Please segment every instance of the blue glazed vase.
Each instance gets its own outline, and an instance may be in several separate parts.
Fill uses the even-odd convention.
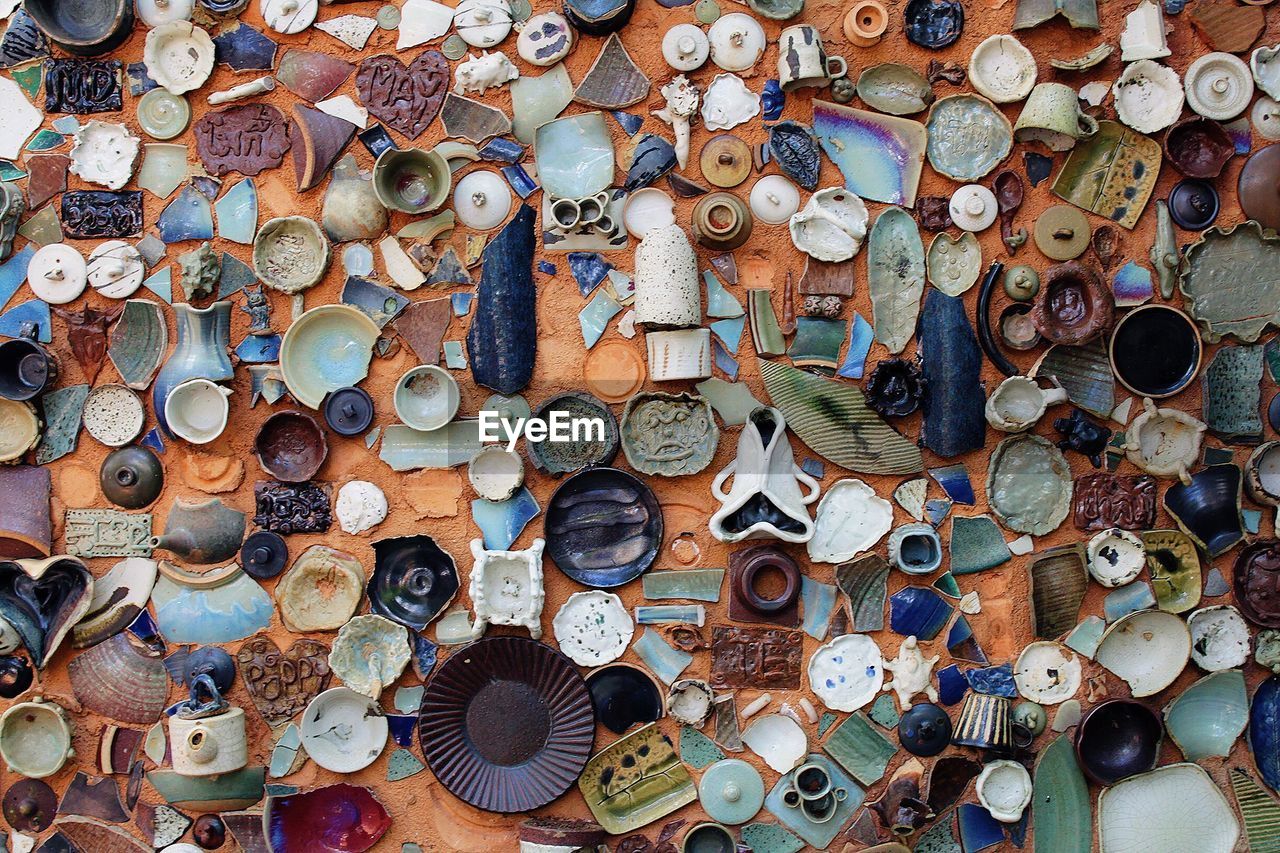
[[[173,436],[164,413],[165,403],[173,388],[189,379],[202,378],[217,382],[230,380],[233,376],[233,369],[228,353],[232,302],[221,300],[201,310],[183,302],[173,305],[176,321],[176,346],[157,374],[153,387],[153,406],[159,425],[167,437]]]

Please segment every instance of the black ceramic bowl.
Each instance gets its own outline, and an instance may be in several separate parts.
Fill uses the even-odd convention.
[[[665,702],[661,691],[653,678],[639,667],[625,663],[614,663],[597,668],[587,675],[586,682],[596,712],[597,720],[614,733],[623,734],[634,725],[654,722],[665,714]]]
[[[1085,714],[1077,728],[1074,746],[1078,761],[1084,773],[1099,785],[1108,785],[1154,768],[1158,758],[1164,728],[1158,714],[1145,704],[1135,700],[1118,698],[1104,701]]]
[[[1140,307],[1124,315],[1117,325],[1111,338],[1109,357],[1113,372],[1124,387],[1136,394],[1156,399],[1168,397],[1183,390],[1193,381],[1199,370],[1202,356],[1202,347],[1199,332],[1193,320],[1180,310],[1163,305],[1154,304]]]
[[[1176,483],[1166,491],[1163,500],[1165,507],[1191,537],[1197,539],[1209,556],[1217,556],[1238,543],[1244,535],[1240,519],[1240,495],[1242,479],[1241,469],[1233,464],[1211,465],[1192,476],[1190,484]]]
[[[107,53],[122,44],[130,35],[134,21],[134,0],[24,0],[23,6],[41,31],[53,42],[68,52],[82,56],[94,56]]]

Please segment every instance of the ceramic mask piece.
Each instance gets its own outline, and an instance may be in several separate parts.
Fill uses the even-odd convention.
[[[717,475],[712,485],[712,494],[722,503],[708,523],[713,536],[721,541],[734,542],[747,539],[771,537],[790,542],[807,542],[813,534],[814,527],[807,508],[818,497],[819,485],[795,464],[790,444],[786,436],[786,423],[780,410],[761,407],[753,411],[739,436],[738,451],[734,461]],[[732,476],[732,489],[726,494],[722,486]],[[802,485],[808,492],[801,494]]]
[[[567,20],[557,12],[544,12],[533,16],[521,24],[517,25],[518,34],[516,44],[517,53],[524,61],[537,66],[551,66],[564,59],[573,48],[575,35]]]
[[[939,100],[931,106],[926,122],[928,133],[927,153],[931,166],[938,172],[958,182],[975,181],[985,176],[1007,157],[1012,147],[1013,130],[1007,118],[988,99],[975,95],[952,95]]]
[[[1108,218],[1125,228],[1133,229],[1154,187],[1161,160],[1159,144],[1153,140],[1131,132],[1118,123],[1103,120],[1098,123],[1099,131],[1090,139],[1076,144],[1054,182],[1053,193],[1083,209]]]
[[[871,549],[888,533],[892,525],[893,512],[891,503],[876,495],[875,490],[859,479],[839,480],[831,486],[818,505],[813,535],[808,541],[807,549],[810,559],[821,562],[840,563],[851,559],[858,553]]]
[[[712,462],[719,434],[709,403],[699,396],[654,393],[632,397],[624,409],[621,425],[622,445],[629,464],[640,473],[676,476],[697,473]]]

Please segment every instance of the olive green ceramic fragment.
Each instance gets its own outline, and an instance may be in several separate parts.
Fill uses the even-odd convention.
[[[1034,557],[1029,569],[1033,626],[1037,637],[1044,639],[1056,639],[1075,625],[1088,585],[1085,547],[1078,543],[1047,549]]]
[[[211,777],[184,776],[172,770],[159,769],[148,772],[145,778],[167,803],[193,811],[219,811],[245,809],[260,801],[263,797],[266,772],[266,766],[250,766],[240,770]]]
[[[1247,771],[1238,766],[1229,771],[1232,790],[1242,817],[1250,851],[1272,851],[1280,849],[1280,804],[1257,783]]]
[[[1260,416],[1261,390],[1264,351],[1262,346],[1223,346],[1218,349],[1204,371],[1202,401],[1204,420],[1208,429],[1224,441],[1231,443],[1255,444],[1261,441],[1263,428]]]
[[[914,334],[925,282],[925,254],[918,228],[913,217],[902,208],[894,206],[886,209],[875,220],[868,239],[868,287],[872,304],[875,339],[894,354],[900,353]]]
[[[884,558],[878,554],[871,553],[837,566],[835,572],[836,584],[848,599],[853,631],[858,633],[882,630],[884,626],[884,607],[887,594],[887,581],[890,569]]]
[[[1166,300],[1170,298],[1178,281],[1178,269],[1181,258],[1171,215],[1166,200],[1157,200],[1156,205],[1157,216],[1156,235],[1150,253],[1150,259],[1158,277],[1161,297]]]
[[[611,835],[624,834],[654,821],[697,799],[697,788],[687,770],[680,761],[670,740],[652,723],[614,742],[590,759],[578,780],[578,786],[597,822]]]
[[[868,718],[861,711],[856,711],[829,733],[822,749],[860,782],[866,785],[872,785],[884,776],[890,761],[897,750],[896,746],[873,726]]]
[[[1273,232],[1265,232],[1257,222],[1248,221],[1231,227],[1214,227],[1202,232],[1199,240],[1186,249],[1179,270],[1179,287],[1185,299],[1184,308],[1201,325],[1203,338],[1214,343],[1226,334],[1248,343],[1255,342],[1266,327],[1280,322],[1280,238]]]
[[[960,296],[976,283],[982,271],[982,254],[980,245],[972,232],[964,231],[958,240],[945,232],[938,233],[930,243],[927,254],[926,265],[929,281],[938,289],[950,296]]]
[[[1188,761],[1198,761],[1211,757],[1228,757],[1233,746],[1249,722],[1249,704],[1243,673],[1235,668],[1208,674],[1187,688],[1165,707],[1163,713],[1166,730]]]
[[[1183,532],[1175,530],[1142,531],[1141,537],[1145,550],[1146,565],[1159,609],[1173,613],[1183,613],[1198,605],[1201,595],[1201,567],[1199,555],[1193,540]]]
[[[771,290],[767,288],[748,288],[748,310],[751,333],[757,354],[767,356],[780,356],[786,353],[786,343],[771,302]]]
[[[1077,763],[1071,737],[1064,734],[1045,747],[1036,762],[1033,780],[1032,808],[1035,822],[1034,853],[1091,853],[1092,821],[1091,802],[1087,783]]]
[[[1133,229],[1154,188],[1162,157],[1160,145],[1154,140],[1130,130],[1119,123],[1105,120],[1099,122],[1099,130],[1092,138],[1077,141],[1052,186],[1055,195],[1085,210],[1114,221],[1126,229]]]
[[[927,109],[934,100],[934,94],[928,80],[914,69],[900,63],[883,63],[864,69],[859,75],[856,88],[858,96],[869,106],[878,111],[892,115],[911,115]]]
[[[1070,467],[1060,451],[1046,439],[1030,433],[1022,433],[1003,440],[991,454],[986,487],[990,507],[1000,521],[1009,529],[1033,535],[1044,535],[1056,529],[1066,517],[1071,507],[1072,483]]]

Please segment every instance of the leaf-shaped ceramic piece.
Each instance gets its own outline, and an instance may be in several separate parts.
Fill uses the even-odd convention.
[[[982,256],[980,245],[972,232],[964,231],[959,239],[955,239],[945,232],[938,233],[931,242],[927,254],[926,265],[929,281],[940,290],[950,296],[960,296],[975,284],[981,272]]]
[[[934,102],[934,94],[928,80],[918,72],[908,66],[897,63],[882,63],[863,70],[857,79],[857,93],[864,102],[872,108],[891,115],[909,115],[921,112]]]
[[[914,332],[925,281],[925,262],[923,245],[915,220],[902,208],[890,207],[880,214],[871,229],[868,246],[868,268],[869,290],[873,308],[873,323],[876,341],[881,343],[893,354],[901,353]]]
[[[1112,220],[1126,229],[1134,227],[1154,188],[1162,157],[1159,142],[1134,132],[1115,122],[1099,121],[1099,130],[1091,139],[1078,141],[1052,186],[1055,195],[1081,208]]]

